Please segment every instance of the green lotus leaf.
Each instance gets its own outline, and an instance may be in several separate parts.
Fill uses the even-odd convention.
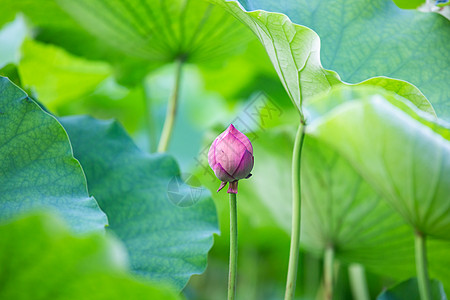
[[[0,224],[0,262],[2,266],[0,273],[1,282],[0,299],[34,300],[55,299],[144,299],[175,300],[180,298],[170,288],[137,280],[127,273],[127,257],[122,245],[114,238],[103,233],[96,233],[81,237],[72,235],[65,222],[55,215],[46,213],[32,213],[34,214],[19,217]]]
[[[450,193],[450,130],[448,124],[436,121],[428,114],[423,113],[408,102],[396,99],[382,90],[375,90],[361,86],[360,88],[334,90],[329,94],[311,102],[310,107],[324,106],[325,102],[330,104],[331,109],[320,117],[313,119],[309,126],[308,134],[317,138],[329,145],[349,161],[362,177],[393,206],[416,231],[438,238],[450,239],[450,203],[447,198]],[[344,97],[353,100],[334,105]]]
[[[441,15],[433,13],[424,13],[412,10],[407,11],[399,8],[391,1],[381,0],[340,0],[324,1],[288,0],[284,1],[272,0],[249,0],[241,2],[250,13],[238,7],[237,2],[226,2],[226,0],[210,0],[225,7],[253,30],[263,43],[279,75],[290,95],[297,96],[294,100],[298,103],[299,99],[296,90],[300,89],[300,94],[309,95],[315,88],[316,92],[329,89],[324,74],[329,73],[320,66],[321,60],[326,69],[336,71],[344,83],[355,83],[377,76],[384,76],[405,80],[418,87],[431,102],[440,118],[450,120],[450,114],[448,80],[450,76],[450,61],[446,53],[450,53],[450,22]],[[319,43],[317,35],[321,38],[320,60],[319,59]],[[302,25],[294,25],[291,21]],[[308,57],[308,64],[304,63]]]
[[[394,264],[399,262],[399,258],[412,253],[413,245],[411,230],[402,219],[351,166],[342,156],[312,136],[306,136],[302,160],[302,242],[311,250],[321,253],[328,247],[334,248],[337,256],[346,256],[347,251],[353,255],[346,258],[351,262],[361,262],[357,260],[352,261],[352,257],[372,256],[371,263],[377,265],[381,263]],[[361,252],[360,256],[355,254]],[[371,266],[366,262],[366,266]]]
[[[86,181],[83,171],[78,161],[73,157],[71,145],[65,131],[55,118],[45,112],[19,88],[4,77],[0,77],[0,221],[4,221],[24,212],[36,209],[50,209],[58,211],[69,224],[72,229],[78,232],[102,231],[107,222],[106,216],[100,209],[95,199],[88,196]]]
[[[65,11],[76,19],[84,28],[104,41],[132,56],[143,58],[149,61],[170,62],[177,59],[193,62],[204,62],[223,57],[239,49],[239,43],[246,41],[248,34],[242,25],[224,11],[202,0],[176,0],[172,1],[134,0],[116,0],[112,1],[92,0],[75,1],[58,0],[58,2]]]
[[[65,117],[60,120],[68,133],[74,149],[75,156],[81,163],[86,173],[89,189],[107,215],[110,223],[108,229],[116,234],[124,243],[130,256],[132,271],[136,274],[158,281],[167,282],[180,289],[184,287],[191,275],[203,272],[207,262],[207,254],[213,243],[213,234],[218,233],[216,209],[209,193],[201,187],[187,185],[181,180],[178,165],[171,156],[159,154],[148,154],[140,150],[122,128],[116,122],[96,120],[88,117]]]

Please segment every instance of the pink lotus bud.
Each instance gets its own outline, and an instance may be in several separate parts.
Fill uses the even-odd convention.
[[[253,148],[249,139],[231,124],[228,128],[215,139],[210,148],[208,155],[208,161],[217,178],[221,180],[222,182],[218,190],[219,191],[225,187],[228,182],[230,182],[228,193],[237,193],[237,188],[238,180],[245,178],[248,178],[252,175],[250,173],[253,168],[254,163]]]

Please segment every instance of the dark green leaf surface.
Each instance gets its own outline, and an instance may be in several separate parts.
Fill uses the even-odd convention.
[[[65,0],[56,1],[71,15],[90,32],[103,40],[130,55],[140,57],[151,61],[170,62],[177,58],[185,59],[191,62],[203,62],[232,53],[239,48],[239,41],[245,41],[248,33],[245,28],[220,8],[215,7],[203,0],[175,0],[171,1],[159,0],[116,0],[112,1],[94,0],[71,1]]]
[[[207,254],[213,243],[213,234],[218,232],[215,206],[208,192],[200,188],[191,188],[185,184],[181,184],[176,188],[169,186],[169,182],[175,183],[179,181],[180,172],[176,163],[170,156],[157,154],[149,155],[139,150],[125,132],[117,123],[109,121],[100,121],[87,117],[69,117],[62,119],[62,123],[68,132],[74,148],[74,153],[85,169],[90,191],[98,199],[100,206],[108,216],[110,224],[109,228],[123,241],[130,255],[132,269],[135,273],[155,280],[166,281],[181,289],[187,282],[191,275],[203,272],[206,266]],[[175,205],[178,201],[191,206],[183,207]],[[171,202],[168,197],[169,193],[176,198]]]
[[[100,210],[96,201],[88,195],[85,176],[79,163],[73,156],[71,146],[65,131],[55,118],[46,113],[21,90],[6,78],[0,76],[0,220],[6,220],[23,212],[38,208],[48,208],[58,211],[76,232],[86,232],[94,230],[102,230],[107,223],[106,215]]]
[[[310,124],[308,133],[329,145],[346,158],[364,179],[391,203],[394,207],[414,229],[437,238],[450,239],[450,203],[447,198],[450,193],[450,131],[447,124],[436,123],[432,118],[405,102],[393,98],[382,90],[354,89],[338,89],[329,94],[312,102],[311,106],[324,106],[324,103],[333,103],[344,97],[359,101],[348,101],[331,109],[321,117],[314,119]]]
[[[376,76],[386,76],[405,80],[417,86],[432,103],[439,117],[450,120],[450,113],[448,81],[450,77],[450,60],[448,54],[450,50],[450,22],[442,16],[434,13],[424,13],[412,10],[401,10],[390,0],[324,0],[311,2],[306,0],[249,0],[244,3],[248,10],[262,9],[268,11],[284,13],[294,22],[312,28],[320,37],[322,46],[320,58],[325,68],[336,71],[344,82],[355,83]],[[278,30],[270,30],[276,44],[281,37],[289,42],[292,36],[289,21],[278,23]],[[288,59],[286,52],[278,52],[280,65],[286,63]],[[255,24],[267,32],[261,25],[268,26],[260,16],[261,21],[255,20]],[[299,48],[293,39],[290,48],[294,54]],[[267,15],[263,12],[251,12],[250,16]],[[244,18],[239,14],[238,19]]]
[[[67,299],[81,299],[114,300],[131,299],[174,300],[179,298],[176,294],[163,286],[156,286],[135,280],[129,275],[125,273],[127,260],[126,254],[121,244],[117,240],[99,233],[83,237],[72,236],[63,221],[51,214],[34,214],[0,225],[0,263],[2,267],[0,271],[0,299],[26,300]]]
[[[418,283],[416,278],[411,278],[381,293],[377,298],[377,300],[420,300],[420,296],[418,288]],[[444,290],[441,283],[437,280],[431,280],[431,296],[432,300],[447,300]]]

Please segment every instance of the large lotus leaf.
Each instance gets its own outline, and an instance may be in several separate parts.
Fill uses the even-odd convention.
[[[386,276],[402,280],[415,275],[413,230],[402,221],[400,217],[382,197],[383,193],[378,189],[374,189],[368,180],[359,172],[358,165],[354,166],[351,160],[335,147],[318,137],[307,133],[302,158],[302,242],[308,249],[321,253],[326,246],[333,245],[337,256],[342,262],[351,263],[355,262],[363,264],[370,271]],[[335,90],[329,94],[312,101],[306,108],[312,127],[334,113],[333,109],[339,111],[341,106],[364,102],[368,94],[381,94],[395,108],[411,114],[416,109],[408,102],[385,90],[368,87],[355,87]],[[432,239],[428,240],[430,275],[442,280],[447,290],[450,285],[448,268],[444,267],[450,260],[448,242]],[[424,126],[434,126],[433,118],[428,114],[419,111],[413,117],[422,122]],[[436,132],[446,135],[446,129],[441,126],[435,126]],[[338,143],[346,147],[345,141],[339,139]],[[371,127],[378,127],[377,123],[373,122]],[[334,133],[329,133],[333,139]]]
[[[101,60],[106,61],[114,67],[114,75],[121,83],[133,85],[137,83],[141,83],[142,79],[149,71],[160,65],[155,63],[150,63],[136,57],[127,56],[122,52],[118,50],[101,40],[96,38],[82,27],[53,0],[42,0],[38,1],[30,0],[1,0],[2,9],[0,12],[0,25],[6,22],[12,21],[17,14],[24,15],[33,32],[33,36],[35,40],[48,44],[52,44],[61,48],[67,51],[71,54],[96,61]],[[45,65],[38,68],[45,69]]]
[[[30,40],[26,40],[22,46],[22,58],[18,66],[22,84],[27,88],[34,90],[42,103],[51,109],[59,104],[73,100],[92,92],[99,83],[112,74],[110,66],[104,62],[98,61],[90,61],[74,56],[59,48],[52,45],[48,45]]]
[[[336,71],[344,82],[355,83],[376,76],[386,76],[405,80],[417,86],[431,101],[439,117],[450,120],[450,113],[448,79],[450,75],[450,60],[448,54],[450,50],[450,22],[441,15],[400,9],[390,0],[324,0],[311,2],[306,0],[248,0],[242,2],[248,10],[261,9],[267,11],[284,13],[294,22],[310,28],[320,36],[322,43],[321,60],[325,68]],[[312,52],[318,48],[309,46],[310,42],[299,33],[292,35],[300,29],[294,31],[289,19],[276,14],[268,14],[262,11],[245,13],[234,3],[226,3],[236,16],[248,24],[248,19],[261,35],[267,35],[278,47],[277,52],[268,51],[274,63],[284,69],[283,76],[295,89],[293,84],[297,75],[293,66],[289,66],[288,62],[301,57],[306,57],[307,53],[299,56],[298,50],[311,47],[312,58],[318,54]],[[224,0],[213,0],[224,5]],[[317,79],[324,77],[318,72]],[[304,43],[297,42],[300,38]],[[317,88],[322,86],[316,83]]]
[[[321,255],[326,247],[332,246],[338,259],[345,263],[360,263],[372,272],[395,279],[402,280],[415,275],[413,231],[391,207],[357,172],[346,159],[337,152],[313,136],[307,135],[305,141],[302,158],[302,226],[301,241],[306,248]],[[450,263],[450,244],[446,241],[442,241],[431,239],[428,243],[428,250],[429,266],[431,277],[442,280],[446,288],[450,288],[450,277],[449,270],[446,266]]]
[[[82,27],[53,0],[42,0],[38,1],[30,0],[1,0],[2,8],[0,12],[0,25],[12,21],[19,15],[24,16],[28,24],[33,30],[33,37],[37,40],[47,43],[52,43],[62,47],[72,53],[92,59],[96,60],[103,59],[109,60],[118,55],[113,49],[96,39]]]
[[[225,8],[238,19],[244,23],[256,34],[266,50],[289,96],[298,109],[302,113],[302,102],[319,93],[329,91],[333,85],[345,84],[336,73],[324,69],[321,64],[320,58],[320,40],[318,35],[309,28],[292,23],[286,15],[261,11],[246,12],[240,8],[237,2],[228,2],[224,0],[209,0]],[[406,82],[385,77],[379,77],[359,83],[359,85],[377,85],[402,94],[402,96],[414,102],[428,102],[416,87]],[[434,113],[430,104],[424,104],[424,108],[429,112]]]
[[[132,271],[137,274],[156,280],[169,282],[180,289],[185,285],[191,275],[203,272],[206,266],[207,254],[213,243],[213,234],[218,232],[215,206],[208,192],[198,187],[191,187],[181,182],[179,169],[174,159],[167,155],[157,154],[151,155],[140,151],[121,127],[116,122],[96,120],[88,117],[68,117],[61,120],[71,139],[75,155],[85,169],[90,192],[98,199],[100,206],[108,216],[110,224],[109,228],[123,241],[130,255]]]
[[[237,2],[227,2],[224,0],[211,0],[211,2],[219,5],[225,8],[238,19],[248,26],[257,36],[265,48],[279,76],[281,81],[293,103],[302,112],[302,103],[304,99],[313,95],[321,91],[326,91],[330,89],[332,85],[340,83],[338,75],[322,68],[320,61],[320,40],[317,34],[309,28],[293,24],[289,20],[286,16],[281,14],[262,11],[248,12],[243,11],[239,6]]]
[[[373,189],[351,166],[343,157],[313,137],[306,136],[302,161],[302,242],[311,249],[322,252],[329,246],[334,247],[338,255],[347,251],[360,251],[369,255],[377,254],[374,260],[386,261],[388,258],[397,261],[393,254],[401,255],[413,248],[411,230],[402,219]],[[385,251],[394,252],[389,254]]]
[[[325,103],[330,103],[331,109],[321,117],[313,119],[308,130],[308,134],[316,137],[329,145],[349,161],[359,174],[393,206],[415,230],[439,238],[450,239],[450,203],[447,198],[450,193],[450,131],[447,124],[436,123],[431,117],[405,102],[395,99],[381,90],[376,91],[361,86],[353,95],[350,89],[339,89],[312,102],[310,107],[321,106]],[[354,97],[360,101],[347,101],[335,107],[335,102],[344,97],[349,98]]]
[[[220,57],[236,51],[241,41],[246,41],[248,34],[245,28],[220,8],[214,7],[203,0],[175,0],[171,1],[159,0],[116,0],[112,1],[94,0],[71,1],[65,0],[57,0],[59,4],[82,25],[90,32],[106,42],[131,55],[140,57],[152,61],[168,62],[177,58],[186,60],[190,62],[203,62]]]
[[[115,239],[102,233],[93,234],[83,237],[75,237],[69,231],[65,223],[55,216],[50,214],[33,214],[16,219],[0,225],[0,262],[2,266],[0,273],[0,280],[1,284],[0,299],[32,300],[57,299],[149,299],[170,300],[180,299],[177,295],[166,287],[151,285],[136,280],[126,273],[126,267],[127,257],[121,244]]]
[[[65,131],[55,118],[46,113],[20,89],[4,77],[0,77],[0,220],[5,220],[26,211],[38,208],[47,208],[57,210],[76,232],[86,232],[94,230],[102,230],[107,223],[106,215],[100,210],[95,199],[88,195],[85,176],[79,163],[73,156],[71,146]]]

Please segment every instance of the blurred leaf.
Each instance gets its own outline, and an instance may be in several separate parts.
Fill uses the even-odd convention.
[[[192,65],[187,65],[183,68],[183,72],[180,89],[181,93],[178,100],[177,118],[173,129],[172,138],[167,152],[176,158],[182,170],[188,170],[192,165],[196,163],[195,159],[200,149],[201,139],[205,130],[218,123],[227,122],[230,116],[230,110],[227,106],[227,102],[218,94],[205,90],[204,83],[204,79],[200,74],[198,66]],[[175,64],[162,67],[154,72],[146,78],[146,89],[150,107],[149,109],[152,113],[152,121],[155,125],[156,137],[155,141],[158,139],[163,126],[167,108],[167,100],[171,95],[174,84],[174,80]]]
[[[262,91],[269,95],[271,98],[276,99],[277,103],[286,107],[291,107],[291,103],[278,77],[264,48],[256,37],[255,35],[248,43],[246,50],[242,53],[238,55],[230,55],[228,59],[225,63],[212,65],[201,65],[200,67],[205,83],[206,90],[213,90],[220,93],[226,99],[228,103],[233,103],[239,100],[248,98],[257,91]]]
[[[240,48],[239,42],[244,41],[248,33],[243,26],[222,10],[209,4],[202,0],[176,0],[168,2],[163,0],[153,1],[148,0],[142,1],[135,0],[131,1],[117,0],[113,1],[93,0],[74,1],[58,0],[59,4],[71,15],[81,23],[88,31],[128,54],[146,59],[150,61],[171,62],[178,58],[191,62],[206,62],[220,57],[224,57]]]
[[[418,288],[418,283],[416,278],[412,278],[382,292],[377,298],[377,300],[420,300],[420,296]],[[441,283],[437,280],[431,280],[431,296],[433,300],[447,300],[446,296]]]
[[[119,85],[115,82],[113,78],[108,78],[97,86],[96,90],[86,96],[78,98],[73,101],[59,105],[53,111],[59,116],[65,116],[77,114],[88,114],[96,118],[103,119],[109,119],[116,118],[125,128],[132,135],[142,129],[145,124],[145,115],[147,112],[145,105],[145,96],[142,85],[129,89]]]
[[[114,67],[114,74],[121,84],[134,85],[142,80],[149,71],[158,66],[157,64],[150,63],[136,57],[126,56],[122,53],[89,33],[68,14],[53,0],[42,0],[38,1],[30,0],[2,0],[2,8],[4,8],[0,14],[0,24],[11,21],[17,13],[24,14],[33,29],[34,38],[38,41],[45,43],[49,43],[62,48],[72,54],[86,58],[90,60],[101,60],[106,61]]]
[[[0,299],[31,299],[35,300],[44,299],[156,299],[164,300],[179,299],[177,295],[166,287],[151,285],[138,281],[126,274],[126,254],[121,245],[111,237],[106,237],[102,234],[94,234],[84,237],[76,237],[72,235],[61,220],[50,214],[34,214],[0,225],[0,275],[2,286],[0,293]]]
[[[435,5],[438,7],[444,7],[450,5],[450,1],[448,0],[436,0]]]
[[[446,241],[429,238],[427,241],[427,249],[428,263],[430,275],[430,278],[436,278],[440,280],[443,284],[445,290],[448,295],[450,292],[450,269],[446,266],[450,265],[450,242]],[[412,275],[415,276],[416,274]]]
[[[92,93],[69,102],[60,104],[52,110],[59,116],[64,116],[78,114],[88,114],[97,118],[104,119],[115,118],[122,124],[141,149],[151,149],[150,144],[156,144],[160,134],[166,113],[167,101],[172,91],[174,78],[173,73],[174,65],[167,65],[152,72],[142,83],[133,88],[121,86],[111,77],[102,82]],[[196,162],[195,157],[199,151],[203,134],[206,129],[218,123],[226,123],[230,118],[231,111],[240,106],[231,107],[221,95],[205,90],[202,77],[197,65],[186,65],[183,69],[183,77],[180,88],[182,92],[179,97],[179,106],[171,143],[167,152],[176,158],[182,170],[188,170]]]
[[[291,18],[293,22],[309,27],[322,38],[321,59],[325,68],[338,72],[343,81],[353,83],[375,76],[386,76],[405,80],[417,86],[430,100],[440,118],[450,120],[450,113],[448,79],[450,75],[450,61],[447,54],[450,50],[450,23],[443,16],[432,13],[424,13],[412,10],[408,11],[400,9],[390,0],[342,0],[322,1],[290,0],[283,1],[275,0],[246,0],[245,7],[249,10],[261,9],[268,11],[284,13]],[[294,93],[300,80],[301,89],[308,89],[301,94],[309,95],[310,89],[302,86],[312,80],[321,82],[312,84],[321,90],[327,87],[318,57],[319,43],[316,34],[307,33],[304,27],[293,26],[287,18],[278,14],[261,11],[245,13],[233,2],[224,4],[225,0],[211,0],[228,6],[235,16],[243,21],[256,31],[269,53],[276,68],[283,70],[282,75],[288,83],[290,93]],[[313,66],[316,74],[312,79],[308,72]],[[309,65],[304,63],[309,54]],[[299,77],[297,70],[302,70]]]
[[[5,25],[0,31],[0,68],[2,68],[6,65],[10,63],[17,63],[19,60],[19,52],[21,45],[25,38],[27,34],[27,28],[23,17],[18,16],[14,21]]]
[[[425,0],[393,0],[393,1],[399,8],[406,9],[415,9],[426,2]]]
[[[337,256],[345,257],[347,251],[353,254],[345,258],[351,262],[361,262],[357,260],[352,261],[353,257],[367,256],[365,266],[384,264],[398,264],[398,259],[413,253],[413,245],[412,232],[402,219],[373,189],[350,165],[343,157],[312,136],[306,136],[302,159],[302,242],[311,250],[321,253],[329,246],[334,248]]]
[[[62,123],[68,132],[74,148],[75,156],[79,159],[85,170],[90,191],[98,199],[100,206],[106,213],[110,222],[109,228],[123,241],[131,257],[131,267],[134,273],[156,280],[169,282],[179,289],[183,288],[191,275],[203,272],[206,266],[207,254],[213,243],[213,233],[217,233],[217,217],[214,205],[208,192],[199,187],[191,187],[181,182],[179,170],[175,161],[169,156],[160,154],[150,155],[139,150],[119,125],[110,121],[101,121],[86,117],[67,117],[62,119]]]
[[[339,261],[347,264],[356,263],[362,264],[370,271],[390,278],[403,279],[415,274],[414,263],[414,241],[411,229],[377,192],[357,173],[345,158],[324,143],[309,134],[305,139],[302,157],[302,224],[301,243],[309,250],[321,257],[327,247],[333,247],[336,256]]]
[[[92,92],[98,84],[111,74],[111,69],[106,63],[89,61],[73,56],[61,49],[51,45],[45,45],[28,39],[24,44],[22,49],[23,53],[23,57],[18,67],[22,82],[25,87],[29,87],[35,90],[39,98],[50,110],[59,104],[75,99],[87,93]]]
[[[450,193],[450,131],[447,124],[436,123],[432,118],[407,103],[396,99],[380,90],[364,88],[334,90],[328,95],[314,101],[310,106],[323,105],[328,99],[329,103],[344,98],[359,100],[346,102],[332,109],[326,114],[310,123],[308,133],[326,143],[347,159],[364,179],[391,203],[394,207],[415,230],[439,238],[450,239],[450,203],[447,198]]]
[[[30,0],[2,0],[2,10],[0,13],[0,25],[12,21],[17,15],[23,14],[30,25],[32,25],[34,37],[41,41],[54,43],[77,55],[85,56],[90,59],[103,59],[110,58],[111,54],[106,51],[112,51],[106,47],[87,32],[74,20],[53,0],[42,0],[38,1]]]
[[[245,199],[240,204],[241,210],[256,224],[260,226],[270,226],[276,224],[282,228],[288,233],[290,229],[291,217],[291,176],[290,172],[293,140],[291,134],[285,130],[278,129],[272,132],[259,131],[249,136],[253,145],[255,159],[255,163],[251,179],[240,182],[239,193],[241,199]]]
[[[49,26],[57,27],[66,29],[73,28],[77,26],[75,21],[69,17],[69,15],[64,12],[54,0],[41,0],[37,2],[33,0],[2,0],[2,9],[0,13],[0,24],[12,21],[20,11],[35,24],[38,24],[46,27]]]
[[[322,256],[326,246],[333,246],[337,258],[340,262],[348,264],[357,263],[364,265],[369,271],[392,279],[401,280],[416,274],[414,255],[414,244],[413,231],[392,208],[356,171],[349,163],[346,158],[313,136],[308,135],[305,139],[302,157],[302,229],[301,240],[303,245],[310,251]],[[441,266],[450,263],[450,244],[444,241],[428,240],[429,255],[429,267],[431,275],[441,279],[448,289],[450,286],[449,269]]]
[[[96,230],[102,230],[107,223],[106,216],[100,209],[94,198],[90,197],[87,192],[86,180],[80,165],[73,156],[71,147],[66,133],[62,127],[53,117],[46,113],[21,90],[6,78],[0,76],[0,220],[4,221],[23,212],[38,208],[45,208],[58,211],[76,232],[86,232]]]

